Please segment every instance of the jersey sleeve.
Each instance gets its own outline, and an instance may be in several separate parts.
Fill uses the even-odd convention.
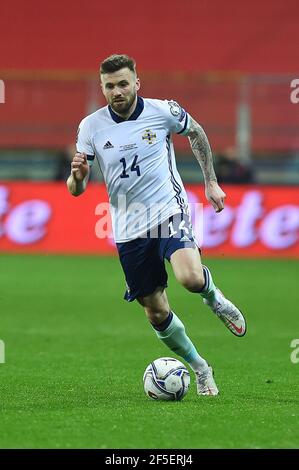
[[[91,144],[89,125],[85,117],[79,125],[77,133],[77,137],[76,146],[77,151],[81,153],[85,153],[87,156],[87,160],[89,165],[92,166],[95,157],[93,148]]]
[[[182,135],[184,135],[187,133],[190,120],[188,113],[176,102],[172,100],[166,100],[163,102],[166,119],[166,125],[170,132]]]

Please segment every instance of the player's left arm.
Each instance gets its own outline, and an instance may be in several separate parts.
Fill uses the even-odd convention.
[[[204,176],[205,184],[205,194],[207,199],[212,205],[216,212],[221,212],[224,208],[224,200],[226,195],[218,184],[213,164],[213,158],[211,148],[205,132],[201,126],[189,115],[190,120],[188,130],[183,134],[189,137],[188,138],[193,152],[201,167]]]

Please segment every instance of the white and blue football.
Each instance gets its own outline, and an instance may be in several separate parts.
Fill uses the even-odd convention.
[[[190,375],[184,364],[174,358],[168,357],[163,357],[155,360],[148,365],[144,373],[143,378],[144,389],[147,396],[155,400],[182,400],[189,388],[190,382]]]

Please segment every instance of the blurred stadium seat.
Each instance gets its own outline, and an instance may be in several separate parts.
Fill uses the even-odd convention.
[[[230,76],[226,74],[200,75],[196,73],[172,74],[164,82],[162,74],[158,72],[154,74],[141,73],[143,96],[176,99],[203,125],[209,137],[214,153],[222,153],[224,149],[233,146],[238,147],[238,133],[248,134],[249,153],[256,169],[257,181],[270,183],[287,182],[294,184],[299,184],[299,173],[294,170],[298,164],[299,134],[299,107],[290,102],[290,76]],[[33,179],[55,179],[60,156],[65,148],[74,143],[78,124],[83,117],[104,104],[100,89],[96,78],[69,76],[62,78],[53,74],[51,79],[15,78],[5,78],[7,96],[11,97],[5,104],[5,112],[0,113],[0,178],[30,178],[31,171]],[[175,141],[183,177],[189,180],[194,173],[196,163],[191,153],[187,139],[176,137]],[[245,106],[248,114],[248,120],[242,121],[239,113],[241,106]],[[242,89],[245,79],[247,84],[246,102],[242,95]],[[264,170],[269,167],[269,174]]]
[[[257,185],[299,185],[299,103],[291,101],[291,82],[298,77],[297,57],[299,42],[297,30],[299,7],[295,0],[287,0],[283,3],[254,0],[248,4],[231,0],[229,7],[219,0],[212,2],[191,1],[188,10],[177,0],[166,0],[159,3],[159,14],[146,14],[139,0],[131,0],[130,12],[122,10],[122,14],[113,16],[113,30],[118,33],[111,35],[111,9],[109,4],[90,0],[87,10],[84,0],[46,3],[41,9],[37,0],[26,2],[14,0],[1,6],[0,28],[2,39],[0,43],[0,82],[5,96],[0,103],[0,180],[3,232],[14,226],[9,220],[22,221],[31,230],[30,220],[34,216],[39,220],[41,208],[50,203],[45,195],[51,189],[57,196],[59,204],[70,204],[69,199],[62,200],[58,196],[59,190],[68,197],[64,186],[45,184],[45,192],[37,181],[48,182],[66,179],[78,125],[82,118],[105,104],[99,85],[98,68],[102,59],[113,53],[127,53],[135,58],[142,84],[141,96],[176,100],[200,122],[208,134],[216,162],[220,161],[222,154],[233,148],[235,164],[229,163],[221,180],[226,183],[246,182],[248,186],[241,191],[240,201],[253,186],[264,195],[268,204],[269,193]],[[201,183],[203,178],[186,138],[174,136],[179,170],[186,183]],[[290,199],[291,211],[283,216],[285,208],[278,206],[277,213],[286,219],[291,235],[297,224],[298,204]],[[242,178],[237,174],[227,175],[227,168],[235,166],[238,171],[245,168]],[[92,180],[103,180],[95,164]],[[290,197],[297,197],[297,192],[282,191]],[[29,195],[40,203],[31,206]],[[298,241],[294,240],[294,251],[298,250]],[[226,213],[230,213],[228,199]],[[247,181],[244,175],[248,166]],[[198,189],[193,186],[194,196]]]
[[[134,14],[123,12],[113,18],[113,29],[118,34],[111,37],[111,5],[91,0],[87,9],[83,0],[44,4],[42,10],[37,0],[24,3],[20,0],[14,0],[1,6],[0,29],[3,39],[0,43],[0,78],[5,84],[6,102],[0,105],[0,178],[13,178],[54,179],[59,169],[59,159],[64,149],[74,142],[77,127],[82,117],[104,104],[98,84],[98,65],[102,59],[113,52],[126,52],[135,57],[142,80],[142,95],[146,97],[168,98],[178,100],[207,130],[215,155],[234,145],[241,160],[253,160],[257,182],[298,184],[299,125],[299,106],[290,102],[290,83],[298,71],[295,59],[299,44],[297,29],[299,13],[298,3],[294,0],[283,2],[260,2],[254,0],[248,4],[232,0],[229,7],[218,0],[211,2],[191,1],[188,9],[182,9],[181,2],[168,0],[159,4],[159,14],[146,15],[138,0],[131,0],[130,7]],[[180,170],[186,180],[200,180],[186,139],[176,138]]]

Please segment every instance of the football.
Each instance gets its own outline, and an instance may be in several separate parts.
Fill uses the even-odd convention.
[[[155,360],[148,365],[144,373],[143,378],[144,389],[147,396],[155,400],[182,400],[189,388],[190,382],[190,375],[185,365],[176,359],[168,357],[163,357]]]

